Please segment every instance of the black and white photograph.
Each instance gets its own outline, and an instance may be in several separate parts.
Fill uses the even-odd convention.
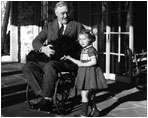
[[[1,1],[1,117],[147,117],[147,1]]]

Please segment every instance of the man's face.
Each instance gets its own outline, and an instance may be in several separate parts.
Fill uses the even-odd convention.
[[[63,24],[67,24],[67,23],[69,19],[69,15],[67,6],[63,6],[61,7],[57,7],[57,10],[56,8],[55,13],[57,17],[59,22]]]

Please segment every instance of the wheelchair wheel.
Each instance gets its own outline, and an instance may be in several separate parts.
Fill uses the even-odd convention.
[[[31,88],[29,84],[27,84],[26,91],[26,100],[28,104],[28,107],[31,108],[32,108],[33,103],[34,104],[37,104],[41,99],[41,97],[36,96]]]
[[[73,103],[74,100],[73,100],[77,93],[74,90],[75,78],[70,74],[63,74],[58,80],[56,84],[55,90],[54,99],[55,106],[59,114],[66,114],[70,113],[73,108],[74,104]]]

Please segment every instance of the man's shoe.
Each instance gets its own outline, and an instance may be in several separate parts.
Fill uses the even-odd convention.
[[[43,98],[42,98],[39,103],[32,105],[32,109],[35,109],[40,111],[44,111],[51,112],[52,108],[52,102],[50,102],[50,101]]]

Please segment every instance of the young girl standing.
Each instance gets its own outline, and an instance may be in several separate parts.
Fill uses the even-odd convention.
[[[88,116],[88,106],[90,102],[89,101],[89,95],[90,91],[97,89],[102,89],[107,88],[107,83],[101,70],[99,66],[98,68],[98,54],[96,50],[92,45],[92,44],[95,40],[95,36],[90,32],[92,31],[87,30],[82,32],[79,35],[78,40],[83,49],[82,49],[80,57],[80,60],[77,60],[69,56],[65,56],[65,58],[70,60],[74,63],[78,65],[78,72],[76,82],[76,87],[81,90],[82,104],[82,112],[81,116]],[[93,99],[91,103],[93,103],[92,106],[92,110],[90,114],[92,116],[96,115],[99,116],[99,111],[96,106],[94,99]],[[95,97],[95,94],[92,96]]]

